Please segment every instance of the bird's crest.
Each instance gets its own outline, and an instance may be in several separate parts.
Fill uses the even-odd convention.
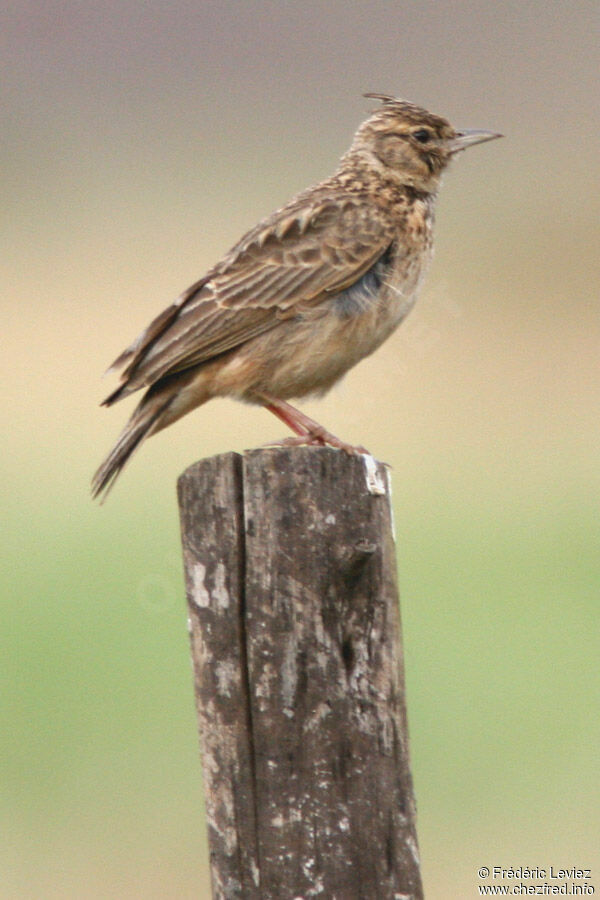
[[[413,124],[426,124],[436,129],[446,129],[451,127],[446,119],[434,114],[412,102],[381,93],[369,92],[362,95],[368,99],[378,100],[384,105],[373,110],[373,120],[380,120],[384,122],[392,118],[400,117]]]

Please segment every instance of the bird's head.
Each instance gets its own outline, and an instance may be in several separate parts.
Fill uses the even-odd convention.
[[[364,97],[380,100],[383,104],[358,128],[350,153],[366,156],[395,180],[427,193],[436,192],[441,174],[454,155],[472,145],[502,136],[488,131],[458,131],[444,118],[434,114],[412,103],[383,94],[369,93]]]

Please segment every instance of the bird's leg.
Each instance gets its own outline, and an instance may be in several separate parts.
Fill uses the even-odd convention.
[[[262,393],[260,398],[265,408],[275,415],[295,432],[296,436],[271,443],[271,445],[289,446],[306,445],[313,445],[330,446],[341,449],[350,454],[364,454],[369,453],[365,448],[348,444],[329,432],[325,428],[302,412],[283,400]]]
[[[302,420],[304,417],[300,411],[284,401],[262,395],[260,399],[264,401],[264,408],[271,412],[287,425],[298,436],[305,438],[310,436],[310,432]]]

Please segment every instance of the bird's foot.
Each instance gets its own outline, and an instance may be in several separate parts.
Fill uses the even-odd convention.
[[[272,442],[264,446],[330,446],[352,455],[371,455],[363,446],[354,446],[343,441],[328,431],[317,422],[286,402],[263,394],[260,399],[268,410],[274,414],[296,433],[295,436]]]
[[[355,446],[343,441],[327,431],[323,430],[323,433],[315,434],[308,433],[304,435],[298,435],[271,441],[264,445],[266,447],[284,447],[307,446],[328,446],[342,450],[351,455],[370,455],[368,450],[361,446]]]

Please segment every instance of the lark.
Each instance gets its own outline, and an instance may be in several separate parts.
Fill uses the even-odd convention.
[[[381,103],[359,127],[350,146],[331,177],[304,191],[249,231],[221,260],[148,325],[110,367],[122,371],[120,384],[103,402],[107,407],[140,389],[146,390],[114,447],[93,478],[93,496],[106,493],[135,450],[148,438],[214,397],[230,397],[267,408],[296,433],[279,443],[325,444],[351,452],[359,450],[341,440],[289,403],[290,399],[323,394],[361,360],[374,352],[394,331],[413,306],[431,253],[435,205],[442,174],[454,156],[469,147],[501,136],[490,131],[456,130],[447,120],[412,103],[388,95],[368,93],[364,96]]]

